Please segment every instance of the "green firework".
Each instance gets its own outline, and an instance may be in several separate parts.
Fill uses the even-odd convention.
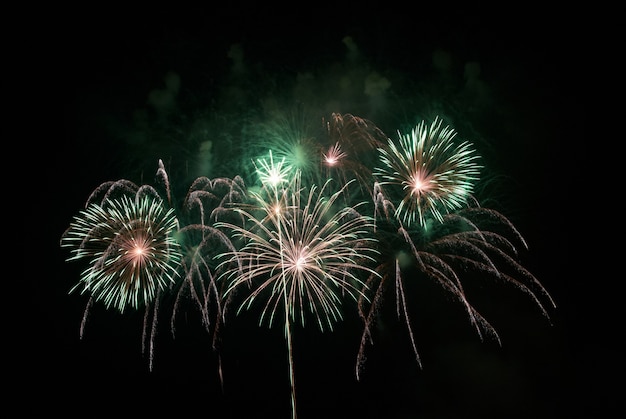
[[[88,259],[89,265],[82,273],[79,281],[69,292],[82,288],[81,293],[88,293],[97,301],[102,301],[108,307],[116,307],[121,313],[129,306],[136,308],[147,305],[154,300],[158,290],[167,288],[173,284],[180,264],[181,256],[178,243],[172,238],[179,224],[172,209],[166,209],[160,200],[145,195],[134,199],[124,196],[119,199],[106,200],[101,204],[90,204],[76,216],[61,240],[61,246],[71,248],[71,256],[68,260]]]
[[[408,134],[403,135],[399,133],[399,139],[397,143],[390,139],[387,146],[379,149],[381,166],[374,173],[381,178],[380,187],[386,189],[384,193],[395,208],[395,216],[402,221],[407,227],[417,222],[422,227],[427,227],[429,220],[434,219],[442,223],[444,214],[451,212],[464,206],[473,190],[474,184],[478,181],[480,167],[476,161],[479,157],[468,142],[455,144],[456,131],[448,126],[442,128],[442,119],[436,118],[429,127],[422,121]]]

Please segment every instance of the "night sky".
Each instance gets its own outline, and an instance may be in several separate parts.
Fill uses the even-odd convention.
[[[574,152],[581,133],[575,125],[581,113],[571,87],[575,45],[569,25],[553,30],[555,16],[498,10],[487,14],[471,8],[412,11],[341,6],[296,5],[296,10],[240,7],[234,2],[221,11],[207,9],[137,13],[84,11],[81,16],[53,19],[41,27],[40,50],[33,50],[28,68],[42,85],[36,109],[56,115],[61,112],[45,141],[46,169],[41,175],[49,217],[43,223],[45,255],[32,291],[34,320],[26,332],[32,354],[18,381],[34,402],[23,407],[26,412],[53,414],[171,414],[226,418],[290,417],[287,353],[281,328],[258,327],[255,310],[233,317],[223,331],[220,355],[224,384],[220,385],[218,354],[211,349],[211,337],[202,327],[194,306],[179,315],[176,338],[171,337],[167,315],[159,321],[153,372],[142,349],[142,311],[121,314],[97,304],[91,312],[83,340],[78,336],[87,296],[67,292],[78,280],[84,264],[65,261],[69,252],[59,247],[59,238],[95,188],[103,182],[125,178],[138,183],[152,183],[159,159],[164,160],[175,194],[183,194],[195,176],[232,176],[254,158],[246,134],[273,109],[302,111],[307,117],[321,120],[334,112],[349,113],[372,121],[391,137],[401,128],[440,114],[483,155],[486,173],[496,179],[487,201],[511,219],[530,245],[522,254],[523,264],[542,282],[557,303],[548,321],[527,297],[508,286],[486,281],[475,302],[501,335],[502,346],[486,338],[482,343],[459,307],[436,286],[415,287],[412,318],[422,369],[415,362],[405,324],[395,317],[395,301],[390,297],[359,383],[353,374],[362,327],[357,315],[348,312],[333,332],[319,332],[315,327],[295,328],[294,349],[299,418],[454,418],[458,417],[557,418],[595,409],[594,392],[585,378],[593,374],[596,332],[581,311],[583,284],[573,278],[571,263],[575,255],[564,208],[573,181],[565,173],[577,164]]]

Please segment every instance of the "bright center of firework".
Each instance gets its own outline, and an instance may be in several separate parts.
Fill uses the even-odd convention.
[[[327,164],[332,166],[332,165],[336,164],[337,160],[336,158],[332,157],[328,157],[327,156],[326,161]]]
[[[143,234],[139,234],[131,240],[128,244],[127,249],[127,257],[131,260],[133,264],[138,263],[142,263],[143,260],[150,257],[148,243]]]
[[[150,257],[149,250],[144,244],[135,242],[128,247],[125,254],[124,259],[133,266],[133,269],[138,266],[142,266],[145,260]]]
[[[281,174],[275,171],[272,172],[268,174],[270,175],[267,177],[268,184],[269,183],[273,186],[275,186],[279,184],[283,181],[283,178]]]
[[[305,257],[301,256],[296,261],[295,265],[296,269],[300,271],[304,270],[306,265],[306,261]]]
[[[412,178],[411,188],[413,193],[418,194],[425,192],[430,188],[430,184],[429,180],[421,175],[417,175]]]
[[[140,245],[136,245],[129,253],[133,261],[133,263],[143,263],[144,258],[149,257],[148,253],[148,249],[144,246]]]
[[[416,192],[421,191],[424,185],[420,180],[417,180],[414,182],[413,189]]]

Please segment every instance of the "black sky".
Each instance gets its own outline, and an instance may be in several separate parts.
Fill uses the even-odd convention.
[[[79,339],[79,326],[87,298],[67,291],[79,279],[80,266],[65,262],[67,255],[59,246],[60,235],[97,185],[105,181],[128,177],[139,183],[152,178],[158,158],[177,163],[193,153],[198,143],[181,144],[187,148],[178,156],[176,133],[185,139],[202,115],[213,115],[227,131],[238,125],[237,116],[270,99],[284,103],[314,100],[313,109],[326,113],[334,102],[339,111],[378,121],[393,136],[394,123],[431,115],[436,108],[446,111],[484,140],[486,160],[507,180],[499,199],[530,244],[524,261],[552,294],[557,303],[550,324],[528,300],[504,286],[485,289],[485,310],[503,339],[502,348],[490,341],[481,342],[458,308],[444,296],[426,289],[414,323],[423,369],[416,366],[403,322],[393,320],[394,301],[388,301],[390,319],[369,355],[361,381],[356,383],[354,368],[360,335],[358,320],[349,317],[332,333],[319,333],[313,328],[296,330],[295,349],[299,417],[422,418],[480,417],[539,418],[571,417],[578,410],[594,411],[596,402],[585,378],[594,375],[594,364],[586,356],[595,353],[593,328],[581,313],[583,285],[570,274],[574,249],[563,213],[572,186],[567,174],[577,163],[578,130],[574,125],[580,113],[571,84],[576,63],[577,33],[558,16],[511,10],[437,7],[406,9],[397,7],[299,4],[292,9],[239,5],[237,1],[221,11],[201,7],[184,11],[136,12],[87,10],[56,17],[39,26],[38,41],[27,56],[19,49],[29,80],[31,110],[61,116],[44,139],[45,172],[39,176],[46,186],[45,258],[30,286],[36,299],[34,324],[28,326],[29,359],[17,380],[19,389],[34,401],[23,409],[38,413],[110,413],[198,415],[213,417],[289,417],[289,395],[286,352],[282,331],[256,327],[255,313],[239,316],[224,333],[221,360],[225,383],[222,391],[217,373],[219,363],[195,311],[189,311],[179,325],[177,339],[171,339],[166,319],[161,323],[152,373],[141,350],[142,313],[122,315],[96,307],[90,315],[85,337]],[[381,109],[347,94],[332,98],[341,77],[374,72],[390,81],[394,101]],[[167,88],[167,74],[178,76],[180,84],[173,112],[162,122],[150,94]],[[480,63],[481,96],[467,97],[467,63]],[[232,51],[241,51],[246,73],[237,80]],[[307,77],[312,77],[308,90],[296,90]],[[356,45],[359,55],[351,62],[349,45]],[[578,335],[587,326],[588,338]],[[232,98],[243,90],[245,99]]]

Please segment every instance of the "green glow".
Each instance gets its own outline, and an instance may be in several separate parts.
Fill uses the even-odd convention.
[[[254,157],[254,186],[246,185],[243,176],[209,178],[200,176],[193,181],[179,207],[170,207],[175,200],[164,164],[160,159],[157,180],[167,199],[161,199],[156,187],[146,185],[138,186],[124,179],[99,185],[90,196],[85,210],[79,212],[61,240],[61,246],[70,249],[72,261],[87,259],[88,266],[70,292],[80,288],[99,302],[123,312],[127,308],[154,307],[153,329],[156,325],[156,309],[159,296],[178,286],[172,318],[172,333],[181,295],[189,295],[199,308],[206,328],[213,323],[217,332],[238,295],[237,312],[260,307],[259,323],[271,326],[282,318],[288,350],[293,414],[295,418],[295,377],[292,350],[292,325],[311,318],[321,331],[332,331],[335,323],[343,319],[346,300],[354,302],[364,328],[356,362],[356,379],[360,377],[366,346],[373,341],[373,325],[387,287],[394,287],[398,317],[405,321],[418,365],[422,365],[410,322],[405,280],[432,280],[463,307],[476,334],[500,340],[495,329],[470,302],[462,283],[466,271],[497,278],[526,293],[548,318],[544,300],[554,307],[554,301],[536,278],[518,262],[517,247],[527,245],[512,223],[499,212],[481,207],[472,194],[480,176],[479,157],[469,141],[456,142],[456,131],[438,117],[429,125],[424,121],[392,141],[373,122],[348,114],[333,114],[319,138],[314,138],[290,123],[269,124],[260,130],[265,153]],[[152,365],[153,333],[150,338],[150,369]]]
[[[284,156],[279,162],[274,162],[272,151],[270,150],[268,159],[262,158],[257,159],[258,166],[256,166],[256,171],[262,184],[276,187],[284,182],[288,182],[292,167],[286,164]]]

